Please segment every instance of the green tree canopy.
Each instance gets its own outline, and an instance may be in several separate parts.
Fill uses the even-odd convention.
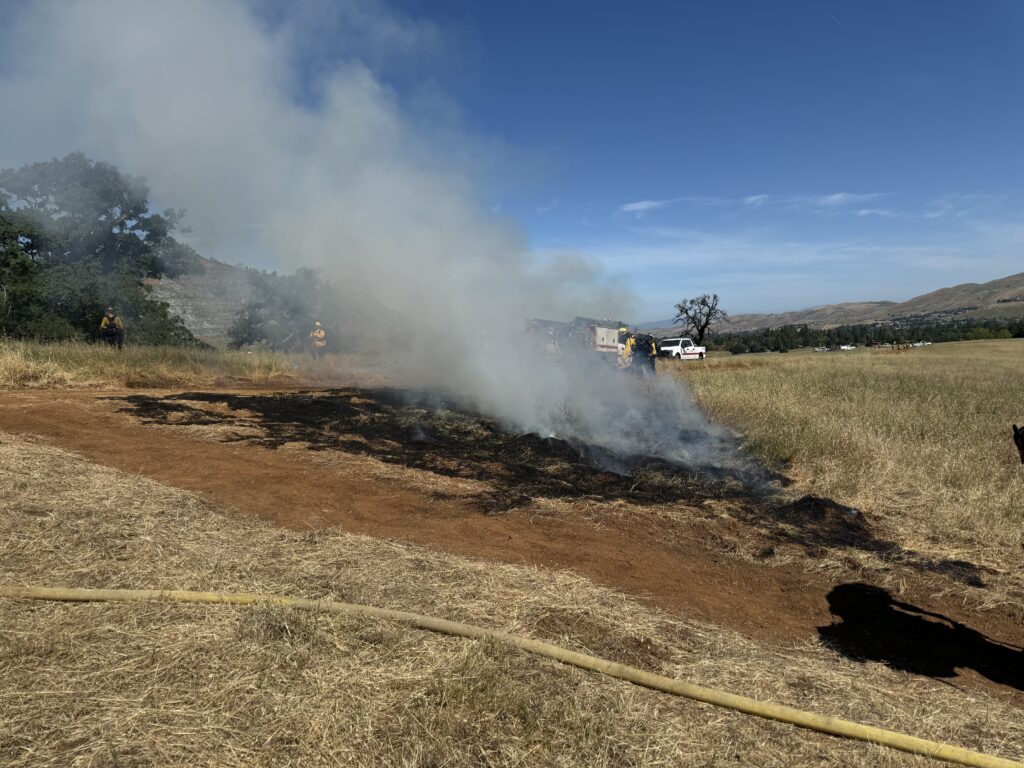
[[[63,158],[0,171],[0,334],[37,339],[96,338],[100,316],[107,305],[115,306],[128,325],[129,339],[139,343],[198,343],[178,319],[168,315],[167,306],[149,299],[145,279],[185,273],[197,264],[198,255],[171,235],[181,227],[184,211],[172,208],[159,213],[150,210],[149,189],[144,179],[124,174],[108,163],[91,161],[79,152]]]
[[[300,269],[293,274],[286,276],[253,272],[250,276],[253,284],[253,295],[239,313],[228,331],[229,346],[236,348],[252,345],[262,345],[278,350],[295,351],[309,347],[308,335],[315,320],[322,320],[327,331],[332,352],[339,344],[333,309],[334,287],[322,280],[314,270]]]

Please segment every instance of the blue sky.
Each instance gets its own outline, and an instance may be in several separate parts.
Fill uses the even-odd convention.
[[[486,205],[521,222],[533,247],[543,253],[579,253],[597,260],[639,294],[644,317],[665,318],[678,297],[716,290],[733,312],[785,310],[844,300],[901,299],[953,283],[986,280],[1024,270],[1024,2],[967,0],[707,2],[474,2],[470,0],[399,0],[390,7],[431,31],[431,43],[408,58],[384,65],[384,79],[413,104],[425,94],[441,94],[466,129],[502,152],[488,176]]]
[[[286,187],[309,182],[301,164],[323,171],[351,151],[382,178],[437,179],[449,193],[466,190],[516,249],[524,240],[543,261],[581,256],[638,297],[632,321],[665,319],[680,298],[717,291],[729,312],[782,311],[841,301],[901,299],[960,282],[985,281],[1024,270],[1024,0],[643,0],[631,3],[600,0],[240,0],[236,2],[0,2],[0,89],[6,103],[30,103],[18,119],[0,123],[0,168],[79,150],[151,179],[158,203],[188,207],[198,246],[215,256],[267,266],[276,252],[265,241],[265,217],[296,204]],[[406,200],[401,184],[377,203]],[[342,201],[351,191],[341,175],[333,193]],[[189,39],[189,56],[181,56],[177,39]],[[115,26],[124,34],[103,40]]]

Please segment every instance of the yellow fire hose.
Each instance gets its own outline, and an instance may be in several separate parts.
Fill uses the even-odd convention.
[[[878,744],[911,753],[978,768],[1024,768],[1024,763],[836,718],[809,713],[798,709],[706,688],[528,638],[443,619],[406,612],[326,600],[312,600],[246,593],[214,593],[183,591],[87,589],[7,586],[0,585],[0,597],[59,601],[106,602],[168,601],[238,605],[272,605],[317,612],[340,613],[389,620],[435,632],[475,639],[491,638],[514,645],[522,650],[586,670],[597,672],[644,687],[764,718],[770,719],[837,736]]]

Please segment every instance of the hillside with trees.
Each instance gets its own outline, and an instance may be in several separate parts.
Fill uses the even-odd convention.
[[[887,323],[948,324],[963,320],[988,319],[1009,319],[1024,315],[1024,272],[981,283],[967,283],[944,288],[897,303],[886,301],[852,302],[828,305],[778,314],[732,314],[722,327],[731,332],[743,332],[783,326],[807,326],[819,328]]]
[[[322,280],[316,271],[309,269],[299,269],[294,274],[285,276],[253,270],[249,271],[251,291],[249,299],[243,304],[227,332],[229,347],[262,346],[279,351],[295,351],[305,349],[309,346],[308,335],[315,321],[322,319],[331,341],[332,351],[338,348],[338,329],[333,307],[334,288]]]

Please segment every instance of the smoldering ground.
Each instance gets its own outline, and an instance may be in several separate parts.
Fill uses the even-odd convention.
[[[727,477],[767,491],[770,474],[741,453],[736,435],[708,420],[679,381],[668,377],[636,377],[615,368],[610,361],[591,353],[568,354],[554,360],[541,358],[527,345],[510,343],[505,349],[516,349],[515,354],[484,354],[474,357],[470,375],[514,382],[527,377],[531,385],[508,392],[507,387],[479,386],[469,389],[475,409],[494,415],[503,427],[511,432],[530,433],[566,441],[589,461],[606,470],[629,475],[644,459],[655,459],[707,475]]]
[[[538,432],[515,432],[488,415],[477,412],[449,392],[390,387],[346,388],[290,393],[187,392],[165,395],[111,396],[122,412],[166,429],[195,429],[210,439],[252,444],[271,449],[299,445],[310,451],[368,456],[381,462],[444,477],[480,481],[476,500],[483,512],[496,513],[527,506],[539,499],[626,501],[639,504],[694,503],[707,499],[753,500],[759,496],[753,491],[745,470],[716,469],[714,475],[687,470],[677,464],[649,454],[628,456]]]
[[[810,558],[828,558],[838,552],[872,553],[919,572],[938,575],[979,587],[991,573],[968,562],[927,556],[881,537],[863,513],[823,497],[760,493],[745,471],[716,468],[699,473],[650,455],[614,458],[620,471],[610,471],[598,463],[606,457],[556,437],[511,432],[493,418],[472,411],[448,392],[393,388],[344,388],[276,393],[187,392],[165,395],[142,394],[110,398],[121,412],[164,430],[191,430],[193,435],[274,449],[288,447],[321,453],[329,464],[333,453],[367,457],[384,465],[415,471],[405,481],[419,483],[440,499],[454,498],[487,515],[545,508],[545,501],[577,503],[607,512],[622,502],[636,507],[682,509],[699,519],[704,502],[728,504],[729,515],[741,521],[756,558],[771,558],[778,547],[800,550]],[[770,474],[762,470],[754,477],[767,482]],[[443,477],[472,483],[443,483]]]
[[[0,100],[25,106],[16,120],[0,121],[0,165],[13,165],[78,150],[148,179],[155,202],[185,208],[191,232],[182,236],[203,255],[290,270],[313,266],[339,288],[331,324],[359,337],[361,349],[399,361],[410,385],[439,385],[515,432],[562,438],[605,467],[620,470],[644,456],[710,472],[749,470],[729,436],[706,422],[679,384],[661,380],[641,383],[588,363],[541,365],[515,338],[527,317],[629,317],[631,297],[583,259],[539,258],[516,223],[484,203],[502,184],[493,169],[509,174],[515,160],[460,126],[451,103],[423,83],[396,89],[387,76],[398,66],[408,73],[419,61],[444,54],[444,31],[368,0],[297,3],[290,12],[240,0],[165,3],[118,0],[39,1],[6,9],[0,31]],[[488,350],[481,338],[496,340]]]

